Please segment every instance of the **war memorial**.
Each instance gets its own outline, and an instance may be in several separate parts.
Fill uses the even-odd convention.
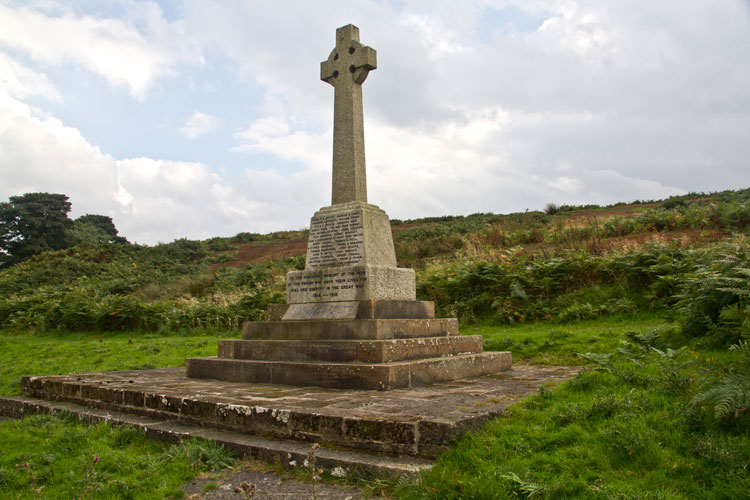
[[[244,324],[243,339],[219,341],[219,358],[187,359],[188,377],[354,389],[387,390],[494,373],[511,368],[510,352],[482,353],[482,336],[458,336],[457,319],[435,319],[433,303],[416,300],[415,271],[397,267],[390,223],[385,211],[367,201],[362,95],[362,86],[370,71],[377,67],[375,50],[360,43],[358,27],[348,25],[336,30],[336,45],[327,60],[321,63],[321,79],[334,87],[334,111],[332,205],[319,210],[311,219],[305,270],[287,273],[287,305],[269,310],[269,321]]]
[[[137,426],[154,438],[175,441],[191,437],[214,440],[240,453],[289,466],[303,462],[312,443],[319,443],[318,465],[328,469],[339,467],[351,476],[361,473],[383,475],[412,473],[432,466],[434,458],[465,431],[474,429],[500,414],[506,407],[549,382],[564,380],[578,369],[574,367],[511,366],[510,352],[483,352],[481,335],[460,335],[456,318],[435,318],[434,303],[416,300],[415,271],[397,267],[389,219],[385,212],[367,201],[362,85],[377,64],[376,51],[360,42],[358,28],[349,24],[336,30],[336,46],[321,66],[321,79],[334,87],[334,125],[331,205],[321,208],[311,219],[305,269],[287,273],[287,303],[270,306],[267,321],[244,323],[241,339],[218,340],[218,357],[186,359],[186,367],[48,376],[23,377],[23,396],[0,398],[0,414],[13,417],[70,411],[86,422],[102,421]]]

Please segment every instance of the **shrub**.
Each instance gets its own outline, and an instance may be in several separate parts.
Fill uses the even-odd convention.
[[[548,215],[554,215],[560,212],[561,208],[560,206],[554,203],[550,202],[545,205],[544,209],[544,213]]]

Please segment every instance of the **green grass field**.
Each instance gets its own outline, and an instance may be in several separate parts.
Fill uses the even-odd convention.
[[[180,446],[173,446],[148,439],[136,429],[101,424],[94,426],[80,425],[70,414],[56,417],[34,416],[19,420],[0,421],[0,499],[88,499],[142,499],[179,498],[182,494],[181,486],[201,471],[225,467],[233,462],[226,451],[210,443],[190,442]],[[150,333],[84,334],[16,333],[0,332],[0,395],[7,396],[21,394],[20,377],[24,375],[60,374],[64,373],[180,366],[186,357],[216,355],[218,337],[226,338],[232,334],[209,331],[193,332],[188,335],[157,335]]]
[[[197,331],[193,330],[183,334],[161,334],[136,332],[118,333],[16,333],[4,332],[0,334],[0,396],[21,394],[20,377],[28,375],[49,375],[82,372],[173,367],[183,365],[186,357],[211,356],[217,353],[217,339],[239,336],[239,332],[220,332],[208,330]]]
[[[141,499],[178,498],[183,495],[181,487],[201,471],[225,468],[233,463],[232,457],[222,448],[209,442],[200,443],[192,441],[179,445],[169,445],[147,439],[141,431],[132,427],[101,424],[88,426],[77,423],[74,416],[64,414],[54,417],[42,415],[28,417],[22,420],[0,422],[0,440],[3,444],[0,454],[0,498],[9,499]]]
[[[746,498],[749,485],[750,436],[746,419],[721,419],[710,409],[689,404],[701,378],[735,360],[736,354],[720,348],[715,351],[669,350],[669,335],[655,336],[650,331],[669,331],[667,322],[656,314],[640,314],[561,324],[548,323],[463,327],[462,334],[483,334],[486,350],[511,350],[517,363],[548,364],[586,364],[590,368],[560,387],[549,387],[474,434],[468,435],[440,459],[438,466],[418,480],[394,483],[385,491],[397,498],[416,499],[575,498],[638,499]],[[181,496],[179,486],[203,469],[231,462],[221,451],[192,442],[180,448],[149,441],[135,431],[103,425],[83,426],[64,416],[0,421],[0,498],[168,498]],[[19,394],[21,375],[178,366],[189,356],[216,355],[216,338],[228,336],[212,330],[187,335],[123,334],[60,334],[0,333],[1,395]]]
[[[468,330],[484,335],[487,350],[512,350],[515,362],[538,364],[587,364],[587,370],[558,387],[543,388],[537,395],[515,406],[480,431],[466,436],[455,447],[441,457],[436,467],[416,481],[400,484],[393,492],[398,499],[511,499],[521,498],[578,499],[746,499],[750,490],[750,422],[747,415],[717,417],[717,409],[690,403],[702,384],[723,378],[728,367],[747,363],[747,353],[728,351],[724,348],[692,350],[692,343],[672,350],[669,345],[686,343],[660,316],[643,314],[633,317],[621,316],[561,325],[548,323],[524,324],[511,327],[475,327]]]
[[[486,351],[497,351],[508,350],[512,352],[514,361],[532,364],[567,365],[579,365],[585,362],[576,353],[596,352],[600,353],[609,352],[618,347],[623,340],[627,338],[628,333],[638,334],[650,331],[666,323],[660,315],[650,314],[629,315],[609,316],[594,320],[562,324],[549,322],[519,323],[508,326],[466,326],[461,331],[466,334],[481,334],[484,340],[483,344]]]

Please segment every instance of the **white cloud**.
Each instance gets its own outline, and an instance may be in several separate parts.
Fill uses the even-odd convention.
[[[127,237],[144,242],[299,227],[329,199],[333,89],[318,80],[319,65],[334,45],[334,28],[352,22],[361,28],[362,42],[378,50],[379,67],[364,84],[365,126],[370,200],[400,218],[485,211],[503,212],[542,208],[545,203],[601,203],[662,197],[690,190],[715,190],[750,186],[747,160],[750,154],[750,13],[742,1],[685,6],[677,1],[576,2],[534,1],[513,9],[540,21],[541,26],[520,31],[486,28],[487,38],[477,34],[487,9],[501,13],[511,3],[499,0],[383,2],[368,0],[272,3],[205,0],[183,3],[176,21],[168,21],[155,3],[121,3],[127,14],[96,17],[60,6],[50,9],[0,7],[0,125],[0,196],[44,189],[75,194],[74,208],[112,215]],[[48,68],[85,67],[141,99],[167,99],[152,90],[164,76],[180,75],[168,81],[190,107],[159,117],[167,124],[193,113],[180,131],[191,139],[214,130],[210,137],[224,148],[247,154],[249,168],[243,173],[218,174],[221,162],[192,163],[183,140],[176,141],[171,159],[151,159],[135,145],[131,159],[112,158],[77,131],[27,103],[37,96],[64,101]],[[222,76],[248,85],[248,95],[232,94],[232,101],[199,94],[211,84],[185,68],[205,61]],[[228,119],[232,112],[247,114],[243,127]]]
[[[190,117],[180,131],[184,136],[190,139],[194,139],[211,131],[217,128],[219,123],[217,118],[214,116],[202,113],[196,110]]]
[[[53,100],[60,100],[61,96],[57,89],[49,80],[46,75],[33,70],[9,57],[6,53],[0,50],[0,91],[5,91],[10,95],[20,99],[30,96],[41,96]]]
[[[118,184],[114,160],[86,141],[76,129],[67,127],[55,118],[39,116],[29,107],[0,91],[0,196],[4,198],[34,191],[58,192],[68,195],[74,203],[74,213],[97,212],[117,218],[125,207],[117,201],[120,191]],[[87,200],[84,207],[75,200]]]
[[[156,76],[170,73],[179,59],[191,59],[200,61],[190,44],[181,39],[180,24],[170,25],[163,19],[160,9],[152,3],[131,6],[133,19],[128,22],[119,19],[79,16],[59,5],[55,5],[58,15],[52,16],[42,11],[24,7],[14,8],[0,4],[0,44],[26,53],[34,60],[51,65],[60,65],[70,63],[81,65],[102,76],[115,85],[126,85],[134,96],[142,99]],[[136,26],[144,28],[142,33]]]
[[[112,217],[121,234],[135,242],[151,244],[183,237],[201,239],[217,236],[230,236],[243,231],[270,232],[284,227],[297,228],[306,226],[310,215],[324,201],[314,193],[325,191],[316,177],[304,172],[289,180],[271,171],[247,171],[238,183],[230,183],[204,164],[139,158],[116,160],[89,143],[77,129],[65,125],[56,118],[40,115],[27,105],[0,90],[0,199],[29,192],[50,192],[67,194],[72,204],[72,218],[87,213],[103,214]]]
[[[256,120],[245,130],[235,134],[235,138],[240,140],[241,144],[235,147],[235,151],[251,153],[268,153],[280,158],[294,161],[320,172],[331,169],[331,154],[332,133],[330,129],[320,134],[315,134],[293,124],[283,117],[277,116],[275,117],[266,117]]]

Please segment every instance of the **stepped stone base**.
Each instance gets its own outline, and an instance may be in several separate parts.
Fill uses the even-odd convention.
[[[356,301],[349,301],[314,303],[284,304],[273,304],[268,307],[267,321],[285,321],[323,319],[350,319],[427,319],[435,317],[434,302],[410,300],[405,301],[393,300],[360,300]]]
[[[458,323],[456,319],[375,319],[377,320],[296,321],[246,322],[243,326],[243,339],[250,340],[262,339],[275,340],[372,340],[407,338],[452,336],[458,335]]]
[[[90,424],[105,423],[113,425],[128,425],[141,430],[149,438],[172,443],[178,443],[192,439],[214,441],[241,456],[261,460],[290,469],[304,465],[311,447],[310,443],[284,439],[270,439],[231,430],[219,430],[201,425],[188,425],[150,416],[137,416],[127,411],[99,409],[62,401],[51,402],[29,397],[15,396],[0,399],[0,415],[16,418],[40,414],[59,414],[64,412],[76,416],[79,422]],[[330,473],[343,469],[347,477],[369,479],[373,477],[392,478],[396,476],[409,476],[431,469],[433,461],[427,458],[374,454],[358,450],[336,448],[320,448],[316,454],[316,466]]]
[[[411,361],[378,363],[344,363],[275,361],[211,358],[190,358],[186,360],[186,374],[192,378],[211,378],[228,381],[340,388],[375,390],[388,390],[433,384],[439,382],[491,374],[507,370],[511,367],[511,352],[500,352],[457,355]]]
[[[297,340],[218,340],[218,358],[243,360],[284,361],[311,361],[380,363],[447,356],[459,354],[482,353],[482,337],[477,336],[451,336],[408,339],[393,339],[368,341],[354,340],[317,340],[313,341]]]
[[[190,358],[186,360],[186,372],[189,377],[253,383],[264,383],[371,390],[391,390],[495,373],[511,369],[511,356],[510,352],[482,353],[482,336],[459,336],[457,319],[434,319],[434,306],[432,302],[388,300],[367,300],[335,303],[281,305],[269,310],[269,316],[275,318],[319,316],[338,316],[345,319],[307,319],[248,322],[243,325],[243,340],[219,340],[217,358]],[[316,309],[295,309],[296,306],[310,306]]]

